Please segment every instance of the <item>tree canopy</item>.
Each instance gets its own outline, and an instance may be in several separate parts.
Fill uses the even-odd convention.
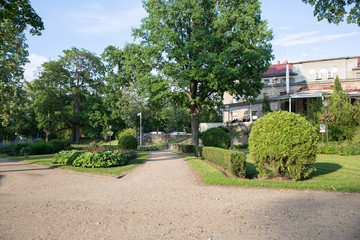
[[[354,23],[360,26],[360,0],[301,0],[305,3],[309,4],[314,7],[314,14],[318,19],[320,21],[324,19],[327,19],[329,23],[333,23],[337,24],[343,21],[345,17],[348,23]]]
[[[134,35],[142,40],[141,47],[156,74],[168,83],[168,87],[175,92],[183,93],[187,96],[186,101],[191,110],[192,144],[198,145],[199,114],[203,104],[222,98],[225,90],[235,95],[250,98],[258,95],[263,86],[261,82],[261,73],[266,71],[272,58],[272,48],[269,42],[272,38],[272,32],[267,29],[267,23],[261,19],[260,1],[250,0],[232,1],[220,0],[144,0],[143,5],[149,16],[142,20],[141,28],[134,30]]]

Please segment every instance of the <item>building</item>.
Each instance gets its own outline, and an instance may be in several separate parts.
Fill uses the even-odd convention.
[[[263,115],[262,110],[262,104],[265,97],[269,99],[272,111],[285,110],[297,113],[305,112],[312,102],[317,98],[333,92],[333,88],[335,77],[339,76],[343,90],[347,91],[352,102],[356,101],[360,96],[360,57],[345,57],[339,58],[307,61],[292,63],[286,61],[269,66],[268,71],[263,74],[262,81],[264,85],[260,95],[250,103],[229,94],[225,93],[223,102],[225,107],[223,118],[223,122],[245,122],[255,120]]]

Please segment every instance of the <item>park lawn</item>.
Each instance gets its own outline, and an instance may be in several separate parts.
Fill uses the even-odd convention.
[[[35,164],[46,166],[52,168],[57,168],[71,170],[76,172],[80,172],[98,174],[115,175],[119,175],[124,172],[128,171],[144,163],[148,158],[149,153],[145,152],[139,152],[138,157],[134,160],[129,165],[123,166],[104,168],[88,168],[76,167],[67,165],[57,164],[52,163],[52,161],[54,154],[44,155],[38,155],[30,156],[27,158],[19,156],[13,157],[15,156],[9,156],[5,154],[0,154],[0,158],[4,158],[11,159],[19,161],[24,161]]]
[[[316,162],[312,165],[317,168],[317,172],[313,172],[310,179],[302,181],[291,181],[261,180],[254,178],[257,172],[252,160],[251,160],[247,154],[247,179],[228,178],[221,171],[196,157],[190,156],[186,157],[190,164],[199,174],[205,184],[223,185],[246,186],[283,188],[296,189],[312,189],[336,191],[351,192],[360,192],[360,156],[319,155],[317,155]]]

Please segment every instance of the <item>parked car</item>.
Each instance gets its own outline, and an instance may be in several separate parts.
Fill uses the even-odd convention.
[[[155,132],[150,132],[149,135],[163,134],[166,134],[164,132],[160,131],[153,131]]]

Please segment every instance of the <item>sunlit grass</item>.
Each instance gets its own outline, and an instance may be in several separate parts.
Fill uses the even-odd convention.
[[[348,156],[326,155],[318,155],[316,162],[312,165],[317,168],[317,172],[313,172],[310,179],[302,181],[290,181],[260,180],[256,178],[257,172],[252,160],[248,156],[247,163],[247,179],[239,179],[226,177],[221,171],[202,160],[192,156],[186,157],[192,167],[198,171],[205,184],[224,185],[251,186],[300,189],[313,189],[337,191],[352,192],[360,192],[360,156]]]

